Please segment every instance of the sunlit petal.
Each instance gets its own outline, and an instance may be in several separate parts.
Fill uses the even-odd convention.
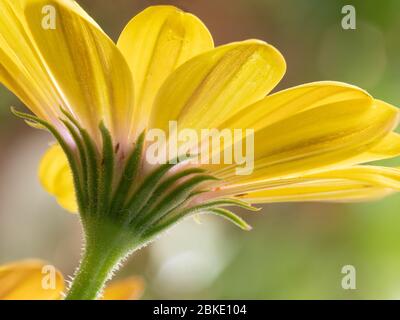
[[[395,192],[393,189],[389,189],[368,185],[358,182],[343,180],[315,180],[313,181],[288,185],[284,187],[263,190],[261,191],[249,192],[241,198],[251,203],[263,203],[286,202],[307,202],[311,201],[322,202],[353,202],[378,200]]]
[[[132,118],[133,104],[133,81],[128,65],[117,47],[83,11],[73,1],[59,0],[34,0],[24,2],[24,13],[30,30],[34,38],[41,55],[46,62],[46,67],[65,103],[64,107],[74,115],[82,126],[86,128],[96,140],[99,134],[98,127],[101,119],[103,119],[117,141],[121,142],[125,141]],[[51,6],[55,8],[56,29],[45,29],[42,25],[43,16],[42,9],[46,6]]]
[[[156,100],[153,112],[153,127],[164,128],[169,120],[178,120],[180,128],[216,128],[228,118],[248,105],[262,98],[273,89],[283,76],[286,67],[284,59],[275,48],[261,41],[250,40],[222,46],[198,56],[185,63],[168,78],[160,90]]]
[[[195,16],[172,6],[154,6],[146,9],[133,18],[124,29],[118,41],[118,47],[124,55],[132,71],[135,84],[135,96],[136,102],[134,115],[136,132],[140,132],[146,127],[155,96],[165,79],[180,65],[196,55],[213,48],[213,42],[212,37],[205,25]]]
[[[38,53],[26,22],[23,11],[22,0],[2,0],[0,3],[0,9],[2,16],[0,23],[0,81],[10,90],[19,97],[21,101],[37,115],[43,119],[48,121],[57,122],[58,106],[62,104],[62,98],[58,93],[50,76],[47,71],[44,63]]]
[[[389,157],[398,153],[398,144],[389,147],[388,142],[397,141],[397,135],[390,133],[397,124],[399,112],[397,108],[378,100],[374,100],[364,92],[354,87],[347,93],[348,99],[343,99],[343,94],[337,95],[338,101],[331,97],[327,97],[328,103],[318,103],[311,108],[300,104],[295,110],[300,108],[305,111],[286,114],[280,110],[285,108],[285,103],[277,110],[276,121],[265,118],[266,125],[263,127],[258,123],[264,120],[252,120],[256,127],[254,150],[255,159],[254,166],[254,171],[251,175],[243,176],[235,175],[235,166],[209,167],[220,177],[230,181],[253,181],[261,178],[293,177],[343,166]],[[282,100],[293,101],[287,98],[279,98],[277,93],[272,100]],[[290,90],[279,93],[285,96],[291,94]],[[264,99],[266,109],[269,97]],[[303,99],[308,104],[311,99]],[[294,99],[299,97],[295,94]],[[294,94],[298,90],[294,89]],[[274,108],[274,104],[270,105]]]

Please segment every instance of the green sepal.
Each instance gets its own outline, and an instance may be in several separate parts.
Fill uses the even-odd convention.
[[[102,212],[107,212],[110,202],[112,192],[112,188],[114,171],[114,152],[113,143],[111,135],[109,131],[105,126],[102,121],[99,127],[101,132],[103,145],[102,148],[103,152],[102,154],[101,171],[99,187],[99,206],[98,211],[101,215]]]
[[[204,213],[208,213],[223,217],[237,226],[246,231],[250,231],[252,228],[249,224],[240,217],[232,212],[228,210],[221,208],[214,208],[216,209],[211,209]]]
[[[180,164],[185,161],[190,160],[194,155],[189,155],[184,159],[180,156],[173,159],[155,169],[143,182],[137,189],[130,199],[122,212],[124,213],[124,217],[128,217],[131,221],[135,216],[140,214],[141,210],[147,206],[150,199],[153,200],[154,194],[159,186],[163,183],[163,179],[168,171],[172,168]],[[169,178],[166,179],[168,185],[171,181],[168,181]],[[179,179],[181,176],[179,173],[178,175]],[[202,172],[204,171],[200,169]]]
[[[61,119],[61,120],[70,133],[77,146],[79,154],[79,157],[81,164],[79,168],[82,176],[82,182],[83,186],[82,190],[83,192],[84,202],[87,203],[89,195],[88,194],[88,184],[87,186],[88,180],[87,178],[88,174],[87,169],[88,167],[87,162],[88,160],[86,156],[85,148],[82,142],[81,138],[76,130],[68,121]]]
[[[39,124],[39,123],[28,120],[24,120],[27,125],[35,129],[43,130],[48,131],[48,129],[42,125]]]
[[[167,178],[162,182],[159,185],[154,191],[150,201],[143,207],[142,212],[147,212],[153,209],[162,199],[167,191],[182,178],[191,176],[191,175],[203,173],[206,171],[200,168],[190,168],[174,174]]]
[[[180,179],[186,177],[191,176],[189,175],[204,173],[205,171],[204,169],[200,168],[193,167],[179,172],[169,177],[163,181],[155,191],[154,193],[157,197],[163,195],[165,191],[166,191]]]
[[[82,128],[73,116],[69,112],[62,108],[59,108],[62,112],[73,125],[78,129],[80,136],[72,136],[77,144],[82,144],[82,150],[80,152],[84,151],[80,157],[83,162],[81,166],[86,165],[82,168],[87,171],[86,176],[87,177],[86,186],[87,201],[85,203],[85,209],[81,214],[88,212],[92,214],[96,212],[98,207],[99,183],[99,178],[100,172],[98,158],[98,153],[95,144],[86,129]],[[63,120],[64,124],[69,122]]]
[[[123,207],[126,200],[129,195],[128,193],[137,177],[139,170],[142,157],[145,135],[144,131],[139,137],[137,141],[133,150],[127,160],[123,171],[118,185],[114,194],[112,202],[110,212],[118,213]]]
[[[97,212],[99,191],[99,179],[100,173],[98,157],[98,153],[95,145],[93,141],[90,137],[88,133],[85,129],[81,128],[80,131],[85,147],[86,154],[87,158],[88,174],[88,183],[89,189],[88,187],[89,201],[88,200],[89,208],[89,212],[92,214]]]
[[[239,207],[247,210],[254,211],[258,211],[261,209],[256,208],[245,202],[238,199],[228,198],[223,198],[203,203],[192,207],[175,210],[157,221],[153,223],[153,225],[146,230],[143,235],[143,239],[149,240],[157,234],[169,228],[180,221],[186,217],[192,216],[196,214],[217,214],[210,211],[217,209],[221,209],[221,207],[232,206]],[[242,218],[238,217],[233,219],[232,215],[235,215],[231,212],[230,214],[225,216],[225,218],[231,217],[230,221],[237,225],[245,230],[250,230],[249,227],[250,227]],[[221,217],[223,212],[218,212]],[[202,190],[197,192],[203,192]]]
[[[215,207],[236,206],[250,211],[257,212],[261,210],[261,208],[257,208],[246,202],[245,201],[234,198],[219,198],[221,199],[212,200],[199,205],[193,208],[193,209],[198,210],[202,210],[214,207]]]
[[[36,123],[42,126],[48,130],[54,137],[60,145],[64,152],[68,160],[73,176],[74,185],[77,202],[80,211],[82,211],[84,207],[84,195],[82,187],[82,182],[79,175],[79,167],[73,152],[63,138],[59,133],[52,125],[45,121],[33,115],[17,111],[14,107],[11,107],[11,112],[18,117],[25,120]]]
[[[153,194],[160,182],[164,176],[170,169],[176,165],[176,164],[167,163],[160,166],[153,171],[143,182],[137,189],[133,195],[127,203],[124,209],[125,217],[127,216],[129,222],[133,219],[135,215],[138,215],[152,197]]]
[[[154,222],[160,219],[164,216],[184,203],[198,185],[206,181],[218,180],[214,177],[209,175],[196,175],[175,188],[168,193],[154,208],[151,212],[147,213],[143,211],[140,214],[146,216],[141,220],[140,217],[136,217],[136,224],[142,226],[142,228],[146,228],[146,226],[150,225]]]

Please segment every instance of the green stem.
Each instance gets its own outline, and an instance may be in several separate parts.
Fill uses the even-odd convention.
[[[66,300],[93,300],[97,298],[101,292],[112,271],[117,263],[119,259],[114,259],[114,257],[108,257],[98,252],[87,250],[81,262],[75,278],[74,279],[71,287],[66,297]]]
[[[105,236],[99,241],[90,241],[88,243],[79,267],[70,289],[66,296],[65,300],[93,300],[99,298],[107,280],[112,276],[113,271],[118,265],[128,251],[120,243],[124,241],[119,237],[109,237]]]

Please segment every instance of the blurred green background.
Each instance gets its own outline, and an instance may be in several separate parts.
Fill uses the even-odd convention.
[[[265,206],[261,214],[247,213],[245,217],[254,227],[252,232],[244,232],[218,219],[204,217],[201,224],[189,220],[174,228],[159,240],[134,255],[120,273],[119,277],[134,274],[142,275],[146,281],[145,298],[184,299],[194,298],[273,299],[363,299],[400,299],[400,194],[378,202],[363,204],[286,204]],[[80,0],[80,4],[93,16],[114,40],[131,17],[149,5],[160,4],[173,4],[200,17],[208,26],[217,44],[249,38],[259,38],[276,46],[285,56],[288,66],[287,74],[278,89],[316,80],[335,80],[348,82],[363,87],[376,97],[400,106],[400,1],[396,0],[321,1],[313,0],[192,0],[170,1],[120,0]],[[72,274],[78,262],[81,249],[81,233],[77,216],[67,214],[41,189],[36,176],[38,161],[52,139],[49,135],[26,126],[24,122],[14,118],[8,109],[11,105],[23,107],[14,96],[0,88],[0,263],[31,257],[43,258],[61,269],[66,274]],[[347,4],[355,5],[357,15],[357,30],[343,30],[341,26],[342,7]],[[340,271],[344,265],[353,265],[357,270],[356,290],[344,290],[341,286],[343,275]]]

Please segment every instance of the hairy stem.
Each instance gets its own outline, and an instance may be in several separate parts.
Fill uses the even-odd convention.
[[[88,237],[87,245],[85,249],[84,254],[69,291],[66,296],[65,300],[93,300],[100,297],[106,283],[112,276],[113,272],[125,256],[126,256],[130,249],[128,245],[121,236],[123,232],[116,236],[111,236],[106,232],[97,232],[94,237]]]

